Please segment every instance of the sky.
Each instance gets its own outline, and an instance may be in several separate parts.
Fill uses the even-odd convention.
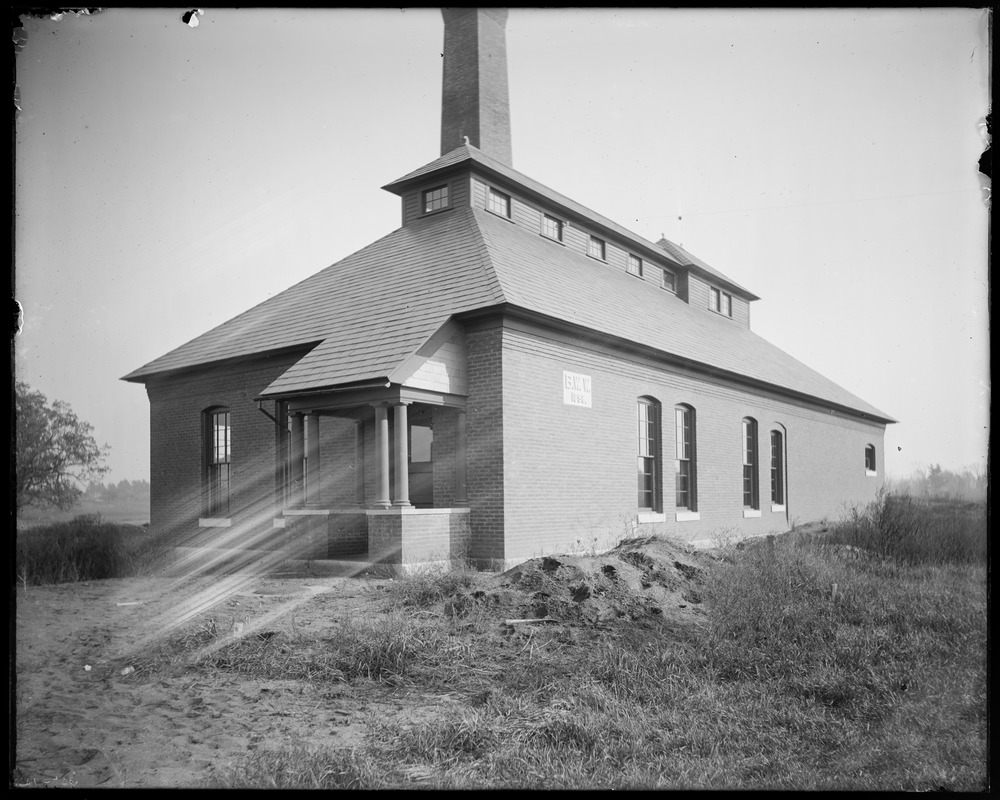
[[[514,167],[654,242],[663,234],[762,298],[751,305],[751,326],[758,334],[899,421],[886,431],[886,473],[898,479],[932,463],[954,470],[985,465],[989,433],[988,180],[977,173],[990,97],[988,15],[986,9],[618,10],[516,9],[509,13],[507,37]],[[149,479],[149,407],[144,387],[119,378],[389,233],[399,225],[399,199],[378,188],[439,156],[442,22],[438,9],[210,9],[186,25],[179,9],[110,9],[94,15],[25,18],[15,70],[19,93],[15,147],[15,294],[24,314],[15,342],[15,375],[51,399],[66,400],[110,450],[106,480]]]

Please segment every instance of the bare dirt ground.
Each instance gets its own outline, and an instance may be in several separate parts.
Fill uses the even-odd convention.
[[[385,615],[388,580],[368,577],[288,577],[239,575],[173,579],[160,577],[16,588],[16,754],[13,784],[36,787],[196,787],[208,784],[252,750],[308,741],[311,747],[349,748],[361,744],[372,720],[403,725],[442,713],[467,699],[441,685],[415,688],[354,681],[260,680],[237,672],[199,669],[170,657],[173,643],[192,642],[210,625],[219,641],[247,636],[270,637],[295,636],[322,642],[336,621]],[[610,623],[640,624],[651,616],[696,624],[704,617],[699,591],[709,557],[666,540],[652,539],[629,542],[608,554],[535,559],[503,574],[480,573],[433,611],[412,610],[415,620],[421,613],[460,619],[473,607],[490,620],[483,635],[496,638],[498,655],[538,631],[575,641]]]

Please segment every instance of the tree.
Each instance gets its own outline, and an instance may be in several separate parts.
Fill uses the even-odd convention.
[[[16,464],[16,506],[18,511],[29,506],[69,509],[82,494],[88,482],[104,475],[109,470],[103,463],[108,451],[107,445],[99,447],[93,437],[91,425],[78,419],[67,403],[57,400],[50,404],[42,393],[31,389],[25,382],[15,382]]]

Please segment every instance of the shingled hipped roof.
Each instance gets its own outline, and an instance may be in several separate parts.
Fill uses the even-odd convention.
[[[316,345],[262,393],[269,397],[376,380],[391,380],[393,373],[454,315],[504,305],[567,323],[697,365],[844,407],[879,420],[892,421],[887,415],[804,365],[743,326],[693,307],[671,294],[502,219],[482,209],[462,207],[417,220],[124,377],[141,383],[153,376],[286,348]]]
[[[760,298],[722,273],[673,244],[663,239],[656,245],[610,219],[563,195],[470,145],[463,145],[381,188],[400,195],[408,189],[426,180],[429,176],[472,166],[482,173],[499,177],[522,193],[543,199],[547,206],[558,208],[584,222],[589,227],[601,230],[614,237],[663,256],[663,250],[679,265],[692,268],[751,301]]]

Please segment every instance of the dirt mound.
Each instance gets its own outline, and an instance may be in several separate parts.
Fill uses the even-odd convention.
[[[705,553],[687,551],[680,543],[659,536],[627,540],[613,550],[603,554],[547,556],[530,560],[454,596],[446,604],[446,614],[463,617],[474,609],[490,608],[512,624],[579,623],[597,625],[618,620],[641,620],[655,617],[666,618],[679,622],[692,621],[705,614],[702,604],[703,585],[710,559]]]

